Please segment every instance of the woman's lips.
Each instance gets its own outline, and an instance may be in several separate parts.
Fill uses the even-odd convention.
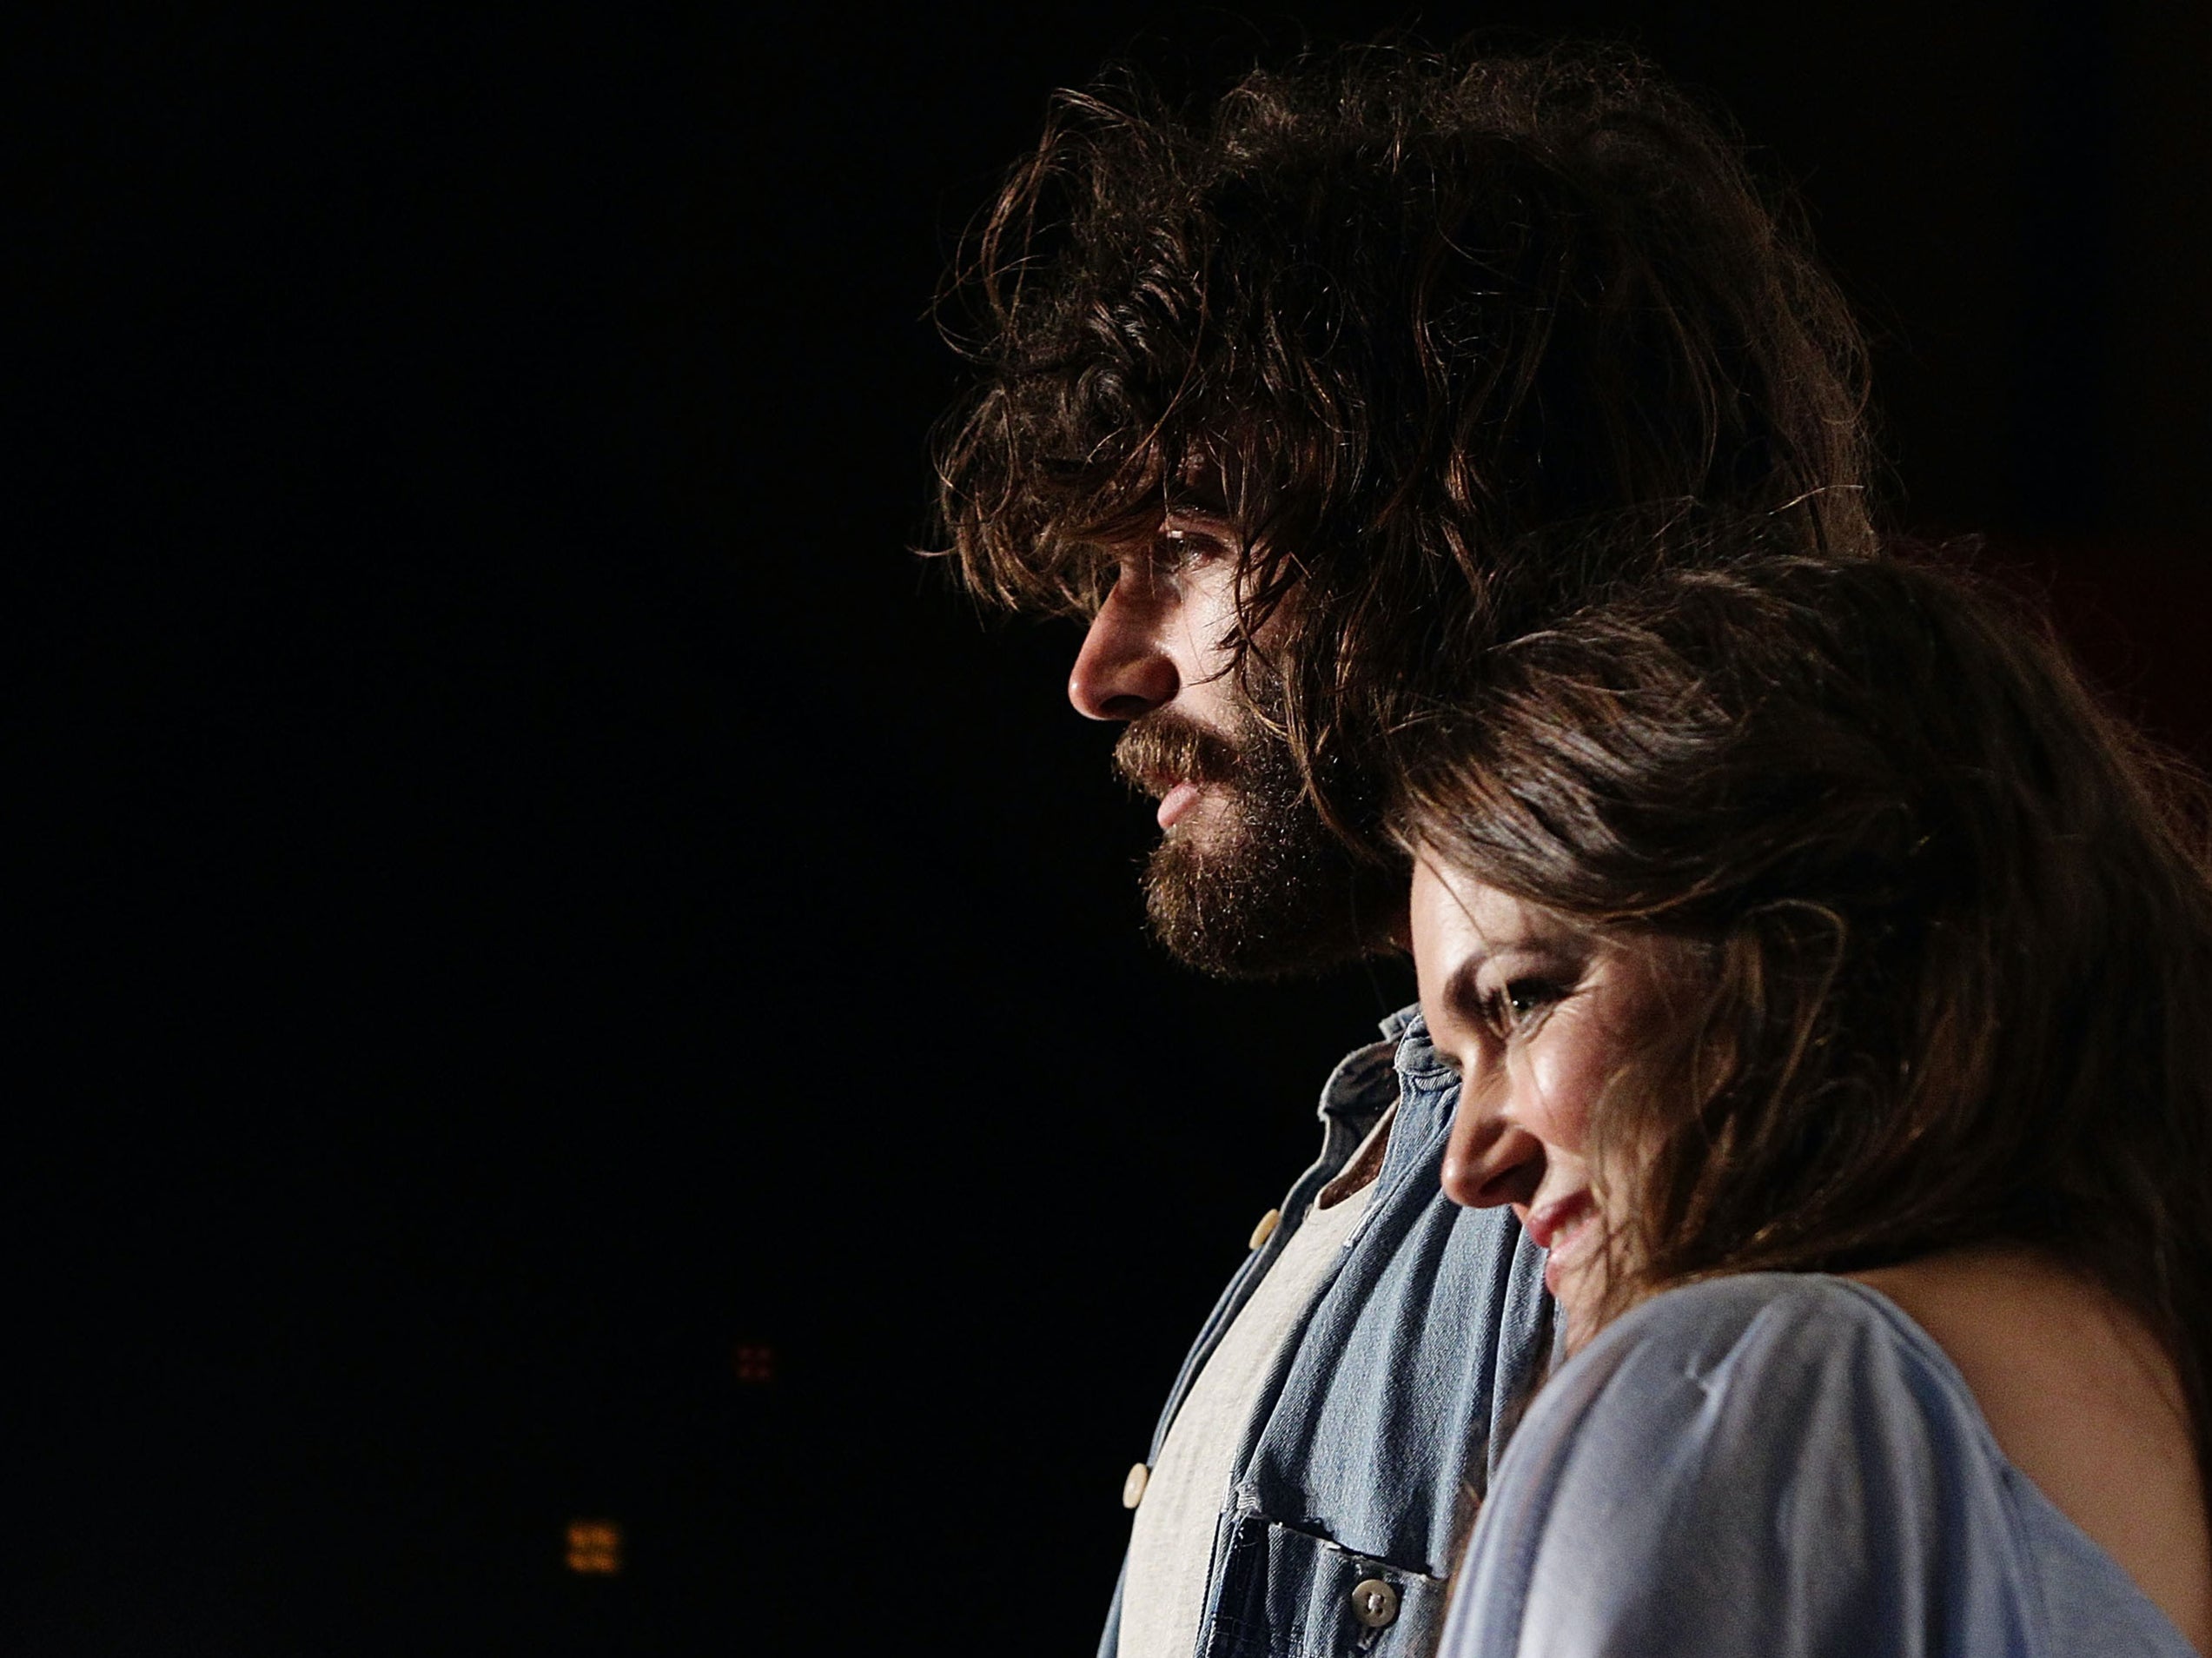
[[[1522,1212],[1523,1225],[1531,1239],[1549,1254],[1545,1274],[1546,1287],[1555,1295],[1559,1292],[1555,1273],[1575,1263],[1580,1246],[1591,1233],[1589,1224],[1596,1217],[1593,1196],[1586,1189],[1554,1197]]]
[[[1189,813],[1197,803],[1201,791],[1196,784],[1187,780],[1176,783],[1161,799],[1156,812],[1156,820],[1162,829],[1166,830]]]

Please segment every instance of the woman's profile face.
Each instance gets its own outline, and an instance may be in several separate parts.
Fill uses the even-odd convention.
[[[1605,1213],[1586,1157],[1593,1109],[1656,1012],[1656,980],[1650,958],[1423,858],[1416,859],[1411,899],[1412,938],[1423,1011],[1433,1045],[1462,1073],[1463,1091],[1441,1174],[1447,1195],[1467,1206],[1511,1205],[1534,1241],[1549,1251],[1546,1282],[1574,1323],[1586,1322],[1604,1287]]]

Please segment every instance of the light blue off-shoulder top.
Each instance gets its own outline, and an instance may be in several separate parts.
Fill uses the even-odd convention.
[[[2004,1458],[1964,1379],[1940,1349],[1889,1299],[1856,1282],[1811,1274],[1749,1274],[1691,1285],[1658,1297],[1606,1330],[1539,1393],[1507,1452],[1472,1538],[1440,1647],[1443,1658],[2196,1658],[2192,1648],[2124,1572]]]

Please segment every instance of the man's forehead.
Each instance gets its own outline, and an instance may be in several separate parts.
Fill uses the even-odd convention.
[[[1217,455],[1208,451],[1186,454],[1177,470],[1167,505],[1172,509],[1183,509],[1226,517],[1232,510],[1232,493],[1227,468]]]

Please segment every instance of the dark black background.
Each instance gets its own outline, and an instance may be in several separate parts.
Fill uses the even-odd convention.
[[[1396,968],[1301,987],[1223,987],[1177,971],[1143,939],[1132,875],[1150,830],[1061,695],[1071,632],[983,622],[907,549],[927,539],[925,433],[956,373],[924,315],[955,233],[1037,125],[1047,90],[1127,55],[1178,86],[1408,17],[1384,7],[1036,9],[202,8],[143,4],[8,24],[4,660],[10,899],[5,1413],[0,1419],[0,1648],[11,1654],[1087,1651],[1126,1529],[1116,1493],[1189,1336],[1262,1212],[1311,1153],[1319,1080],[1403,988]],[[2212,733],[2202,639],[2207,580],[2209,15],[2195,5],[1820,4],[1471,4],[1420,15],[1433,38],[1479,24],[1629,33],[1738,117],[1769,177],[1794,185],[1874,332],[1897,525],[1982,530],[2049,588],[2114,692],[2185,745]],[[563,1528],[586,1515],[624,1524],[627,1569],[600,1582],[563,1572]],[[774,1346],[773,1383],[738,1382],[737,1344]]]

